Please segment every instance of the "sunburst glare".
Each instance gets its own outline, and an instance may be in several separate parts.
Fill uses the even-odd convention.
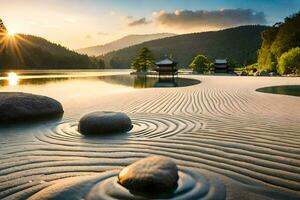
[[[9,72],[11,73],[8,73],[7,79],[8,81],[10,86],[14,86],[18,85],[19,79],[18,75],[14,72]]]
[[[0,32],[0,52],[1,52],[6,49],[7,50],[9,50],[15,54],[18,59],[21,63],[24,63],[23,55],[22,54],[27,52],[21,50],[22,46],[22,43],[25,44],[33,45],[33,43],[29,41],[22,37],[22,35],[18,34],[12,30],[2,33],[2,35]]]
[[[13,37],[14,37],[16,33],[15,32],[14,30],[8,30],[8,36]]]

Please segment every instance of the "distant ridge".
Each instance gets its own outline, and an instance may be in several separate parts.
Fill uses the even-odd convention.
[[[77,52],[82,54],[86,54],[90,56],[96,56],[103,55],[112,51],[118,50],[123,48],[142,43],[148,41],[174,36],[177,34],[165,33],[157,33],[159,34],[155,34],[135,35],[129,35],[122,38],[106,44],[104,45],[100,45],[84,48],[83,48],[76,50]]]
[[[200,53],[205,55],[212,60],[216,58],[226,58],[234,62],[238,65],[243,65],[256,63],[257,53],[262,41],[261,36],[261,32],[267,29],[267,26],[255,25],[246,25],[248,26],[243,26],[216,31],[198,33],[184,34],[166,38],[154,40],[146,42],[109,53],[101,57],[105,60],[106,68],[129,68],[131,61],[139,52],[141,48],[148,47],[153,52],[155,59],[161,59],[167,54],[172,56],[178,62],[180,67],[185,67],[190,64],[194,56]]]

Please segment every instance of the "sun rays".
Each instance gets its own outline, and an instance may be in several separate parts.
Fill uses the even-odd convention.
[[[9,30],[7,33],[9,37],[14,37],[15,35],[16,34],[14,30]]]
[[[16,55],[18,59],[21,63],[25,63],[24,62],[23,54],[27,52],[26,51],[22,50],[22,43],[27,43],[25,44],[33,45],[30,41],[26,40],[22,35],[16,33],[12,30],[11,30],[4,32],[0,33],[0,52],[6,51],[6,53],[12,53]]]

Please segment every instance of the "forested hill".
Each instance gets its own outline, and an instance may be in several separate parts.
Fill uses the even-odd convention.
[[[179,62],[180,67],[185,67],[189,65],[196,54],[203,54],[212,60],[216,58],[226,58],[238,65],[243,65],[255,63],[257,58],[257,51],[261,44],[261,32],[267,29],[267,26],[253,25],[243,26],[218,31],[198,33],[186,34],[150,41],[106,54],[103,58],[106,62],[106,66],[110,68],[129,68],[131,60],[138,54],[141,48],[148,47],[152,52],[155,59],[160,59],[166,55],[172,55],[173,58]]]
[[[91,58],[86,55],[82,55],[68,49],[59,45],[52,43],[42,38],[30,35],[18,34],[14,36],[9,36],[4,28],[0,30],[0,39],[1,43],[0,54],[0,70],[13,69],[75,69],[98,68],[104,68],[104,63],[99,59]]]

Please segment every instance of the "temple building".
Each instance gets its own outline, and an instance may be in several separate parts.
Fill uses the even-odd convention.
[[[215,73],[228,73],[228,63],[226,59],[215,59],[214,64],[214,69]]]
[[[161,76],[167,76],[165,77],[171,76],[173,80],[174,78],[175,77],[173,76],[178,75],[178,69],[176,68],[177,64],[177,62],[172,60],[171,58],[167,57],[166,58],[162,60],[155,63],[156,66],[155,71],[158,72],[159,78],[163,77]]]

